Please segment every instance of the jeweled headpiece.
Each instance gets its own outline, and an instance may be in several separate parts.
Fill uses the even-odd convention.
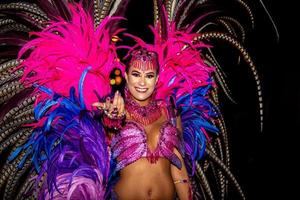
[[[158,58],[156,53],[151,51],[147,51],[146,49],[140,49],[138,50],[134,50],[131,54],[131,58],[129,64],[130,67],[133,66],[144,71],[147,70],[158,70],[159,66],[158,62]]]

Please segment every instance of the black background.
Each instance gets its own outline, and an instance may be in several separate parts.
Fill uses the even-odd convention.
[[[267,15],[257,0],[249,4],[254,13],[255,19],[255,28],[247,33],[247,39],[245,46],[257,67],[261,80],[263,88],[264,108],[264,127],[262,132],[260,131],[259,122],[256,90],[255,89],[255,82],[249,68],[245,65],[225,67],[225,71],[228,77],[230,87],[237,104],[233,104],[221,95],[222,101],[222,108],[229,132],[230,148],[232,158],[232,172],[237,178],[246,194],[247,199],[290,199],[289,195],[291,188],[286,187],[291,183],[287,180],[290,168],[286,166],[290,164],[289,154],[293,153],[286,148],[291,144],[291,138],[295,137],[297,131],[293,131],[299,118],[299,89],[296,84],[296,79],[292,77],[296,70],[294,66],[288,62],[292,58],[291,54],[285,55],[280,51],[283,42],[285,42],[285,34],[289,25],[282,23],[284,17],[288,20],[293,19],[288,17],[286,8],[292,5],[269,0],[264,2],[277,26],[280,36],[278,40],[276,33]],[[128,31],[146,40],[151,41],[150,31],[146,25],[152,23],[152,1],[141,1],[135,0],[130,4],[127,15],[128,21]],[[221,49],[229,54],[235,54],[231,47],[224,45]],[[228,62],[229,58],[223,62]],[[229,199],[237,198],[234,196]],[[288,52],[292,52],[291,48]]]

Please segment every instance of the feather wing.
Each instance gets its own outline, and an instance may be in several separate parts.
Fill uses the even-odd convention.
[[[17,148],[9,158],[12,162],[17,157],[22,150],[26,152],[24,160],[29,156],[39,174],[36,179],[36,183],[40,182],[43,175],[46,173],[47,179],[47,185],[45,190],[40,192],[39,199],[44,199],[48,196],[53,197],[72,197],[77,198],[81,197],[85,199],[92,196],[98,199],[104,199],[106,193],[110,167],[110,161],[105,136],[105,132],[99,120],[96,119],[94,113],[85,109],[85,106],[78,96],[76,96],[74,88],[70,89],[69,97],[62,96],[45,87],[41,86],[40,89],[50,97],[39,102],[34,111],[37,122],[30,125],[35,128],[30,138],[24,145]],[[79,86],[83,84],[83,81],[89,69],[88,67],[83,74]],[[24,163],[22,161],[18,164],[21,169]],[[79,90],[81,96],[82,90]]]
[[[61,76],[50,71],[35,77],[33,76],[35,72],[29,70],[30,66],[25,69],[25,63],[29,64],[30,60],[28,57],[35,55],[37,57],[30,59],[37,65],[42,63],[50,67],[46,62],[41,61],[42,60],[60,63],[64,66],[71,63],[75,64],[76,61],[64,60],[59,49],[51,48],[49,54],[41,52],[47,49],[41,42],[49,43],[53,42],[57,48],[64,47],[58,43],[64,44],[68,43],[69,47],[75,41],[78,46],[69,48],[65,53],[71,55],[73,50],[74,55],[78,56],[78,48],[82,48],[82,52],[85,56],[94,55],[101,50],[97,47],[105,48],[108,52],[105,58],[98,59],[94,58],[94,64],[99,64],[98,68],[104,60],[108,62],[114,62],[113,57],[109,56],[115,50],[103,45],[98,44],[104,41],[109,43],[111,34],[120,31],[116,28],[108,34],[109,28],[106,24],[112,23],[104,20],[103,26],[93,32],[95,25],[96,14],[102,12],[103,6],[97,8],[96,4],[100,1],[82,1],[83,9],[78,7],[74,3],[72,7],[66,0],[61,1],[53,0],[48,1],[36,0],[28,2],[6,3],[8,1],[0,2],[0,42],[1,40],[0,67],[1,78],[0,83],[0,121],[1,127],[0,150],[1,162],[0,169],[8,172],[0,175],[0,191],[4,199],[18,199],[34,197],[34,177],[38,173],[33,169],[33,165],[30,159],[30,148],[38,149],[44,146],[48,153],[52,151],[46,145],[54,145],[56,140],[50,137],[48,141],[44,141],[40,138],[41,145],[36,146],[28,141],[33,141],[36,136],[32,131],[32,127],[23,125],[33,123],[38,118],[44,115],[47,109],[60,105],[58,103],[54,104],[54,98],[50,101],[48,95],[40,90],[35,89],[34,84],[39,83],[40,87],[45,82],[44,78],[48,78],[48,81],[59,77],[67,83],[63,93],[71,102],[80,101],[78,96],[79,90],[77,84],[81,74],[87,66],[83,61],[80,66],[82,70],[77,72],[77,80],[68,80],[73,74],[74,68],[64,69],[65,74]],[[87,99],[91,98],[87,94],[86,84],[94,84],[100,87],[95,81],[104,77],[105,72],[99,77],[98,70],[91,70],[83,86],[82,86]],[[122,14],[126,10],[126,6],[119,2],[115,4],[114,12]],[[69,40],[62,37],[70,35],[71,26],[75,36],[83,37],[79,40],[74,37]],[[97,41],[90,45],[86,45],[82,42],[90,40],[88,34],[95,34],[90,38],[94,41],[101,38],[101,41]],[[69,96],[69,90],[72,81],[75,95]],[[26,61],[23,63],[24,59],[16,59],[21,48],[23,48],[21,54]],[[101,92],[109,90],[109,85],[105,84],[101,89]],[[41,167],[39,162],[35,161],[34,166]],[[36,68],[37,72],[42,73],[46,71]],[[50,86],[54,94],[56,92],[61,93]],[[33,110],[35,104],[40,113]],[[79,16],[78,12],[85,13],[85,16]],[[92,98],[95,99],[94,91],[91,91]],[[84,27],[83,31],[74,24]],[[66,116],[56,110],[58,115]],[[119,9],[119,7],[124,8],[121,13]],[[9,154],[11,161],[7,161]],[[44,102],[44,104],[38,104],[37,102]],[[103,66],[103,72],[107,69]],[[45,179],[41,176],[41,182]],[[89,108],[90,105],[83,104]],[[69,24],[65,26],[64,27],[63,23]],[[43,94],[44,100],[41,95],[37,93]],[[85,101],[81,97],[81,102]],[[69,104],[64,104],[64,106],[69,106]],[[27,144],[29,149],[25,148]],[[77,15],[74,14],[76,9]],[[76,105],[71,108],[75,109]],[[106,15],[102,15],[104,19]],[[31,39],[32,43],[28,43]],[[46,103],[47,98],[49,102]]]

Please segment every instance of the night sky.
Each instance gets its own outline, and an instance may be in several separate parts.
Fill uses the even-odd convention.
[[[255,83],[254,79],[250,70],[242,61],[240,65],[233,65],[237,62],[232,62],[232,55],[236,55],[236,52],[228,45],[221,43],[214,43],[215,47],[226,53],[221,57],[227,65],[223,67],[228,79],[229,86],[232,90],[233,96],[237,104],[232,103],[222,94],[220,94],[223,113],[227,125],[229,137],[232,165],[232,172],[237,178],[246,194],[247,199],[279,199],[285,184],[281,181],[286,171],[281,172],[283,163],[285,162],[284,147],[291,132],[288,132],[290,120],[298,119],[299,115],[299,101],[290,94],[296,94],[298,98],[300,93],[296,93],[295,89],[291,87],[287,81],[287,76],[289,72],[290,66],[284,66],[280,64],[282,57],[279,46],[282,42],[282,27],[280,15],[280,4],[270,0],[264,2],[273,18],[279,30],[280,37],[278,42],[275,30],[263,9],[257,2],[250,5],[255,15],[255,29],[248,32],[246,39],[245,46],[253,60],[258,70],[262,82],[264,103],[264,127],[262,133],[260,130],[257,99]],[[151,1],[143,1],[134,0],[130,6],[128,16],[128,30],[133,33],[151,42],[152,38],[149,34],[149,30],[146,24],[152,23],[151,12]],[[293,109],[295,116],[291,117],[288,109]],[[235,199],[234,194],[230,199]],[[144,6],[146,6],[142,9],[136,9]],[[284,199],[288,199],[286,195]]]

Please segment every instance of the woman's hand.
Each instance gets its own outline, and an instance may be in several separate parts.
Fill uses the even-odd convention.
[[[112,101],[110,98],[111,97],[107,97],[105,102],[96,102],[91,105],[96,107],[100,110],[104,110],[104,113],[108,115],[108,117],[114,118],[115,117],[123,117],[125,114],[125,105],[124,100],[119,91],[116,91],[116,92]]]

